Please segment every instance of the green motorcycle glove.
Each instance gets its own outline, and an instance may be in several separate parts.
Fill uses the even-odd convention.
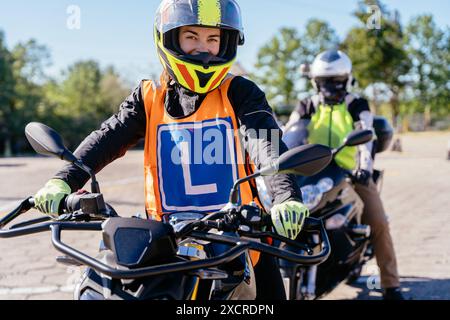
[[[271,216],[273,224],[277,233],[280,235],[290,239],[295,240],[302,229],[305,220],[309,215],[309,211],[307,207],[300,202],[296,201],[290,201],[274,206],[271,210]]]
[[[34,197],[35,203],[35,207],[40,211],[45,214],[47,214],[53,218],[57,218],[59,215],[59,207],[61,202],[65,197],[71,193],[71,188],[67,183],[62,180],[58,179],[53,179],[48,181],[44,187],[45,188],[40,189]]]

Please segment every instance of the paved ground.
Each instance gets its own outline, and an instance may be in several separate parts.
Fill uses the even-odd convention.
[[[415,299],[450,299],[450,161],[446,160],[446,150],[450,134],[425,133],[402,136],[404,150],[403,154],[388,152],[382,155],[377,161],[377,166],[386,170],[385,182],[382,196],[390,218],[392,232],[397,252],[402,283],[406,296]],[[52,246],[49,233],[13,239],[0,239],[0,300],[9,299],[71,299],[73,283],[80,274],[80,270],[59,265],[54,261],[58,253]],[[39,158],[12,158],[0,160],[0,216],[7,212],[7,205],[34,194],[62,164],[60,160]],[[122,215],[127,216],[143,211],[142,152],[129,152],[127,156],[106,168],[98,177],[105,197]],[[325,299],[379,299],[380,291],[367,289],[376,286],[378,271],[374,262],[367,266],[360,281],[355,285],[341,285]],[[94,233],[70,233],[63,239],[78,249],[93,255],[96,251],[101,235]],[[38,213],[30,213],[26,218],[37,217]]]

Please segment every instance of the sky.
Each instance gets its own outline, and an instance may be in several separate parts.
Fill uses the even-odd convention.
[[[135,0],[121,1],[99,0],[92,1],[84,0],[43,0],[39,1],[23,0],[0,0],[0,28],[5,34],[8,47],[33,38],[50,49],[52,65],[48,68],[47,73],[52,76],[59,76],[62,69],[79,60],[94,59],[100,62],[101,66],[114,65],[127,81],[138,83],[140,79],[149,77],[152,72],[159,72],[161,68],[155,52],[152,31],[155,12],[160,2],[159,0]],[[273,37],[281,27],[295,27],[301,33],[308,19],[315,18],[326,20],[337,32],[342,39],[351,27],[357,24],[357,20],[351,15],[357,6],[357,0],[342,0],[338,1],[324,0],[238,0],[242,10],[247,44],[239,49],[238,59],[248,70],[252,70],[257,56],[258,49]],[[440,28],[450,27],[450,0],[383,0],[388,9],[398,9],[403,22],[407,23],[412,17],[426,13],[432,14]],[[67,24],[73,16],[68,10],[73,4],[80,9],[80,29],[68,29]]]

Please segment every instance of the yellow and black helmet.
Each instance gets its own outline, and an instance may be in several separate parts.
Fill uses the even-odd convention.
[[[157,12],[154,30],[154,37],[159,57],[164,68],[175,81],[188,90],[201,94],[207,93],[217,88],[224,80],[236,59],[237,47],[244,44],[244,36],[240,9],[235,0],[163,0]],[[216,27],[221,29],[221,43],[219,53],[216,57],[207,54],[193,55],[186,54],[182,51],[179,42],[179,29],[184,26]]]

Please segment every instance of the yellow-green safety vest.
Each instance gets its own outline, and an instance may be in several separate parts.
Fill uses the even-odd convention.
[[[320,104],[315,113],[314,114],[308,127],[309,137],[309,143],[314,144],[320,144],[328,146],[332,148],[336,148],[342,145],[345,138],[354,130],[353,119],[348,110],[346,103],[341,104],[332,106]],[[357,164],[357,157],[358,151],[357,147],[346,147],[338,154],[335,160],[338,165],[348,170],[352,170],[356,168]]]

